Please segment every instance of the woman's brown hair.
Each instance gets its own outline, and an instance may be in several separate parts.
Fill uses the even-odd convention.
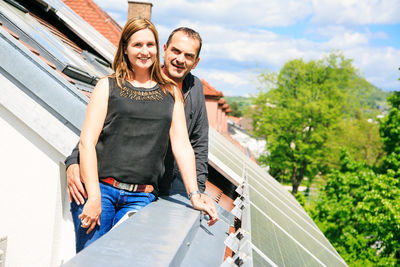
[[[125,80],[129,80],[133,79],[133,70],[130,64],[128,57],[124,52],[128,44],[130,37],[135,33],[141,30],[146,29],[151,30],[154,36],[157,50],[157,54],[154,62],[150,70],[150,75],[151,79],[157,82],[160,86],[164,93],[169,93],[174,95],[174,86],[176,86],[176,83],[167,77],[163,72],[161,68],[160,59],[160,53],[158,33],[154,25],[147,19],[142,18],[142,19],[129,19],[122,30],[117,51],[113,62],[112,67],[115,73],[110,76],[117,78],[116,79],[117,84],[122,90],[122,86]]]

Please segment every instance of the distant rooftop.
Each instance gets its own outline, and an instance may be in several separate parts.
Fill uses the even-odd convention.
[[[201,79],[201,81],[203,84],[204,91],[204,95],[210,97],[222,97],[223,95],[224,94],[220,91],[219,91],[213,87],[206,81],[203,79]]]

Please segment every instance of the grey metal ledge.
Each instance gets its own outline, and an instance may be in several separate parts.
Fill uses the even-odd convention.
[[[225,247],[224,240],[227,235],[229,225],[223,220],[218,221],[214,226],[208,227],[206,221],[199,211],[192,209],[189,200],[179,193],[168,197],[163,197],[147,206],[79,253],[64,265],[64,267],[73,267],[82,266],[86,267],[95,266],[136,266],[203,266],[206,261],[208,266],[219,266],[223,261]]]

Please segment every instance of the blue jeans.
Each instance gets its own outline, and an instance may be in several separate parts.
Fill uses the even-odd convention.
[[[144,207],[156,199],[154,195],[150,193],[130,192],[113,187],[110,185],[100,182],[101,200],[101,204],[102,212],[100,216],[100,226],[97,225],[89,234],[86,234],[87,228],[81,228],[81,221],[78,216],[82,213],[84,205],[77,205],[75,201],[72,201],[71,206],[71,211],[75,230],[76,244],[76,251],[77,253],[109,231],[128,211],[137,211]]]

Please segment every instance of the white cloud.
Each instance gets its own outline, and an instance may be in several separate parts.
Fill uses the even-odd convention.
[[[217,90],[222,91],[225,96],[239,95],[244,96],[248,96],[257,92],[256,88],[254,86],[254,82],[258,73],[253,72],[249,70],[243,70],[234,72],[230,71],[224,71],[220,69],[200,68],[200,67],[193,71],[193,74],[204,79]]]
[[[211,21],[218,25],[230,25],[230,27],[261,26],[265,27],[294,25],[298,22],[311,17],[311,21],[317,24],[332,24],[355,25],[400,23],[400,1],[396,0],[308,0],[271,0],[267,1],[263,0],[232,0],[228,1],[220,0],[200,0],[196,1],[182,0],[154,0],[152,10],[153,16],[172,23],[180,18],[188,18],[195,22],[207,23]],[[98,5],[107,10],[122,14],[117,20],[122,26],[125,21],[128,8],[128,0],[94,0]]]
[[[336,1],[328,0],[313,0],[312,2],[314,15],[313,16],[312,21],[318,24],[350,24],[355,25],[378,24],[384,24],[399,23],[400,21],[400,1],[396,0],[334,0]]]
[[[302,1],[292,0],[272,0],[268,1],[260,0],[249,0],[245,1],[239,0],[229,0],[231,1],[217,0],[210,1],[204,0],[195,1],[173,0],[154,0],[153,14],[157,16],[167,16],[166,21],[169,15],[172,19],[180,16],[190,18],[194,21],[199,22],[207,22],[212,21],[217,24],[229,25],[232,27],[247,25],[272,26],[285,26],[293,24],[309,15],[311,11],[311,5],[309,0]]]
[[[323,45],[330,49],[341,49],[339,50],[347,49],[351,47],[364,46],[368,44],[368,38],[364,34],[356,32],[346,32],[344,33],[333,37],[325,44]]]
[[[357,47],[359,48],[350,49],[344,52],[345,56],[354,58],[354,65],[360,69],[362,75],[371,83],[381,88],[393,90],[400,90],[400,83],[398,80],[400,73],[398,69],[400,66],[400,50],[389,47],[378,48],[364,47]]]
[[[223,60],[235,61],[239,63],[252,64],[248,67],[253,67],[267,63],[275,68],[280,66],[283,61],[304,56],[301,47],[310,45],[310,42],[304,39],[294,39],[280,36],[270,31],[264,30],[253,30],[243,31],[226,28],[222,26],[216,26],[212,24],[198,23],[194,23],[190,21],[183,20],[177,25],[185,25],[199,31],[202,36],[203,42],[203,48],[200,56],[203,61],[210,61],[215,62]],[[160,33],[160,39],[165,40],[172,29],[170,28],[157,25]]]
[[[361,43],[365,43],[372,39],[388,39],[389,37],[386,33],[381,31],[379,32],[371,32],[368,27],[363,27],[357,32],[348,27],[346,27],[343,25],[339,25],[329,24],[331,25],[326,25],[309,28],[307,30],[307,34],[311,36],[321,37],[328,38],[336,38],[340,37],[344,38],[351,37],[350,39],[354,39],[357,35],[360,41],[363,40]]]
[[[255,0],[243,1],[236,0],[228,1],[216,0],[212,1],[200,0],[196,1],[176,0],[155,0],[153,4],[153,19],[156,23],[161,43],[165,42],[170,32],[178,26],[189,26],[199,31],[203,39],[203,49],[201,55],[201,61],[195,73],[226,94],[244,95],[256,91],[254,79],[249,77],[255,77],[253,69],[264,68],[277,72],[286,61],[297,58],[303,58],[304,60],[319,59],[334,50],[340,49],[346,57],[354,59],[355,65],[367,79],[379,87],[386,89],[399,88],[399,74],[400,50],[386,46],[375,47],[370,44],[372,39],[386,40],[390,37],[384,32],[371,32],[367,26],[348,28],[347,24],[361,25],[371,23],[390,23],[400,21],[400,0],[384,0],[379,1],[371,0],[358,1],[348,0],[340,0],[270,1]],[[276,25],[283,26],[304,21],[311,17],[316,24],[311,24],[312,28],[307,28],[304,37],[292,37],[288,34],[280,35],[267,29],[266,26]],[[120,19],[127,13],[127,0],[94,0],[108,11],[121,14]]]
[[[398,70],[400,59],[400,50],[390,47],[374,47],[369,45],[369,39],[373,34],[368,32],[363,33],[347,30],[340,32],[323,42],[319,42],[303,39],[290,38],[277,35],[272,33],[260,31],[236,32],[232,30],[221,31],[218,27],[213,28],[210,24],[205,32],[206,37],[209,41],[201,56],[203,61],[201,66],[205,68],[205,64],[227,58],[252,68],[259,66],[275,71],[279,71],[283,64],[289,60],[297,58],[303,58],[304,60],[319,59],[323,57],[332,51],[339,49],[348,58],[354,59],[354,64],[368,80],[379,87],[386,89],[398,89],[400,84],[397,80],[400,75]],[[240,38],[232,38],[232,36],[240,36]],[[249,87],[256,87],[249,83]],[[220,38],[211,38],[215,35]],[[222,71],[225,66],[221,66]]]

